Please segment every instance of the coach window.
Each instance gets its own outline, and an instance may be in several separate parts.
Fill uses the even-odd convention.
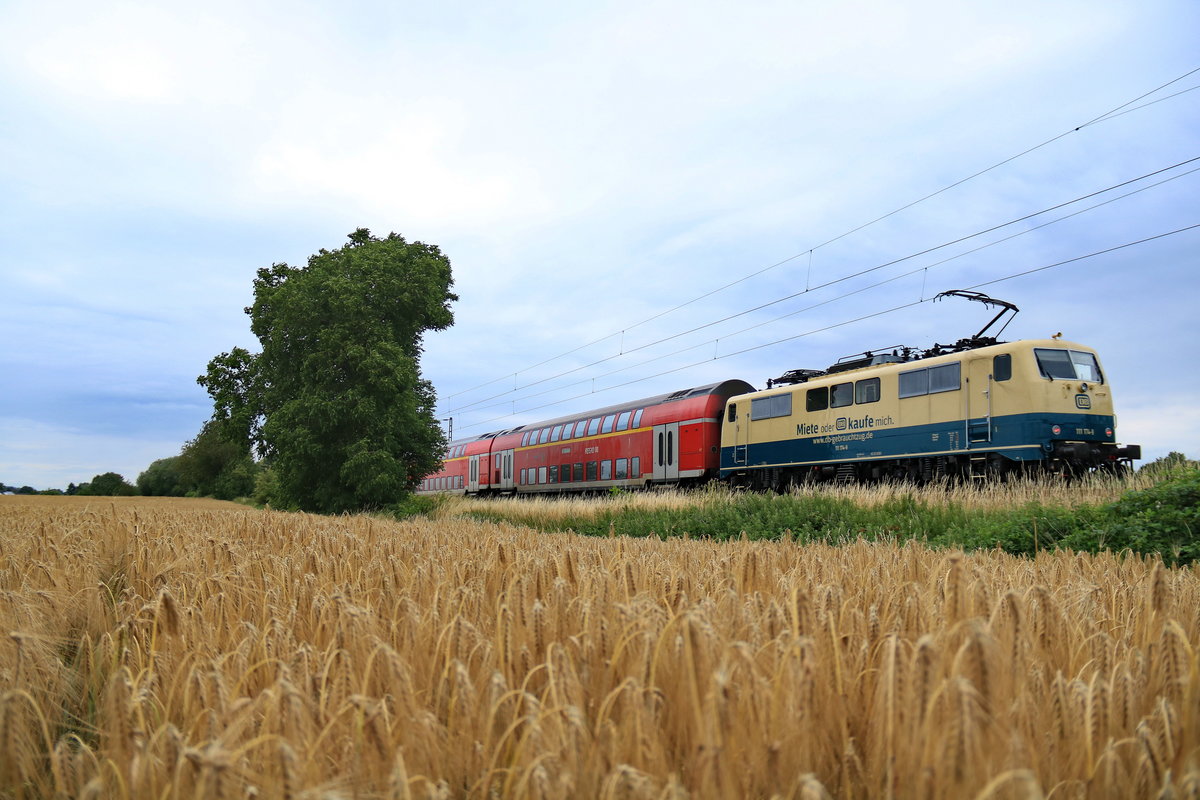
[[[880,400],[880,378],[872,378],[855,382],[855,403],[859,404],[872,403]]]
[[[558,467],[557,465],[553,465],[549,467],[549,482],[553,484],[559,482]]]
[[[521,444],[520,446],[523,447],[527,446],[529,434],[528,431],[522,435]]]
[[[611,433],[613,430],[615,419],[615,415],[609,415],[604,418],[600,433]]]
[[[542,444],[549,443],[550,439],[551,428],[546,428],[541,431],[540,442]]]
[[[806,397],[806,411],[810,412],[821,411],[828,408],[828,387],[820,387],[807,390]]]
[[[961,388],[960,372],[960,362],[953,363],[929,368],[929,394],[957,390]]]
[[[635,479],[640,477],[640,457],[633,457],[630,462],[630,472],[629,477]]]
[[[641,421],[644,409],[638,409],[634,414],[632,421],[632,428],[635,429],[639,428],[641,424]]]
[[[544,466],[538,469],[538,481],[541,485],[547,483],[548,477],[548,468]]]
[[[629,425],[632,414],[633,413],[628,411],[620,414],[618,417],[615,430],[618,431],[624,431],[629,429]]]
[[[1002,354],[993,357],[993,379],[998,382],[1010,380],[1012,376],[1012,359],[1011,354]]]
[[[853,403],[854,396],[853,385],[848,382],[835,385],[831,387],[831,391],[830,406],[834,408],[849,406]]]
[[[573,469],[573,482],[579,482],[584,480],[584,467],[583,463],[575,463]]]
[[[559,473],[559,481],[563,483],[570,482],[571,480],[571,464],[562,464]]]
[[[591,461],[586,463],[586,480],[591,481],[597,480],[597,471],[598,462],[594,461]]]
[[[559,425],[554,427],[552,431],[550,440],[552,443],[560,440],[562,432],[563,425]]]
[[[600,480],[612,480],[612,460],[606,460],[601,462],[600,463]]]
[[[600,423],[600,418],[595,418],[590,421],[588,425],[587,434],[589,436],[594,436],[599,431]]]
[[[615,475],[616,479],[621,480],[626,479],[628,475],[628,459],[622,458],[616,460],[615,469]]]

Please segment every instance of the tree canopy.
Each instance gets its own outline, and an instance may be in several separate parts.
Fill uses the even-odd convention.
[[[278,504],[310,510],[333,512],[381,507],[397,502],[439,464],[446,441],[434,413],[436,398],[432,385],[421,377],[419,363],[425,331],[446,329],[453,323],[450,262],[436,246],[408,241],[394,233],[379,239],[362,227],[349,235],[349,243],[334,251],[320,250],[301,269],[282,263],[258,270],[254,285],[254,304],[245,310],[263,350],[256,355],[238,347],[213,359],[199,382],[207,388],[215,403],[214,419],[229,438],[252,442],[271,465]]]

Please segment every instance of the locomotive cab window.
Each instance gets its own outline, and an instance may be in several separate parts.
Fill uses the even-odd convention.
[[[828,399],[829,391],[828,387],[821,387],[819,388],[809,389],[806,394],[806,411],[811,412],[826,410],[829,404]]]
[[[1035,354],[1041,375],[1048,379],[1080,380],[1095,383],[1103,383],[1103,377],[1096,359],[1094,355],[1086,352],[1062,349],[1035,348]]]
[[[830,400],[830,407],[837,408],[852,405],[854,398],[853,384],[848,382],[835,385],[831,387]]]

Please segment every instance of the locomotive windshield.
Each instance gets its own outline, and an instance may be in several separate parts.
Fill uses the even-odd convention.
[[[1103,378],[1097,360],[1092,353],[1080,351],[1061,349],[1035,348],[1035,353],[1041,375],[1047,379],[1079,380],[1096,383],[1103,383]]]

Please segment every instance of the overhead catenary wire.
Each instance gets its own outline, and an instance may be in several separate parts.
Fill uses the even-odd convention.
[[[1106,187],[1075,198],[919,251],[795,292],[692,328],[627,349],[623,346],[619,353],[603,357],[506,391],[449,409],[443,413],[454,414],[475,408],[488,408],[487,403],[600,365],[747,315],[818,290],[837,285],[878,271],[1020,223],[1199,161],[1197,156]],[[728,338],[829,303],[908,275],[936,266],[1045,227],[1193,173],[1194,169],[1006,237],[884,281],[784,315],[723,336]],[[515,398],[517,401],[559,390],[575,384],[568,384],[542,392]],[[658,357],[652,361],[692,349],[688,348]]]
[[[795,341],[802,338],[833,330],[866,320],[881,317],[885,314],[895,313],[904,309],[922,305],[927,302],[931,302],[935,298],[922,296],[919,300],[915,300],[866,314],[859,315],[851,319],[843,320],[800,333],[738,350],[708,359],[688,363],[659,372],[608,386],[600,387],[602,389],[579,393],[575,396],[560,398],[552,402],[521,410],[520,414],[527,414],[531,411],[537,411],[593,395],[598,391],[603,392],[630,386],[690,369],[706,365],[715,361],[730,359],[735,356],[744,355],[756,351]],[[1146,243],[1200,228],[1200,221],[1174,230],[1170,230],[1140,239],[1123,243],[1074,257],[1026,270],[974,284],[966,288],[972,290],[1030,275],[1070,264],[1074,264],[1082,260],[1120,251],[1127,248],[1142,245]],[[507,414],[490,419],[472,423],[461,428],[477,428],[508,419],[512,414]]]
[[[921,197],[810,248],[799,252],[665,310],[613,332],[521,369],[463,390],[446,395],[446,400],[466,394],[516,376],[626,333],[634,329],[759,276],[808,254],[810,261],[813,252],[854,234],[1045,147],[1063,138],[1089,127],[1169,98],[1164,98],[1133,108],[1134,104],[1200,71],[1197,67],[1083,123]],[[1169,96],[1173,98],[1191,89]]]

